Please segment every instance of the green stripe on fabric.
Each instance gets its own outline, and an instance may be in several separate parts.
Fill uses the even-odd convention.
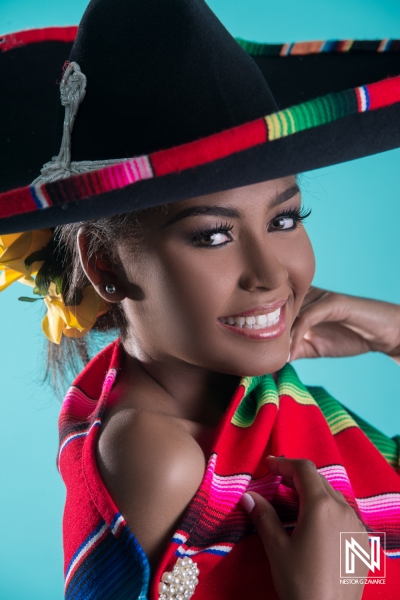
[[[399,445],[396,440],[388,437],[344,406],[321,387],[306,386],[310,393],[316,401],[324,416],[333,435],[335,435],[350,427],[356,427],[360,428],[393,468],[399,468]]]
[[[349,409],[347,409],[349,413],[354,419],[370,440],[377,448],[390,464],[397,469],[400,464],[398,439],[400,439],[398,435],[394,438],[390,438],[384,434],[354,413]]]
[[[279,396],[287,395],[292,397],[297,402],[300,404],[316,405],[317,404],[315,400],[300,380],[295,370],[291,364],[287,364],[278,372],[278,380],[277,387]]]
[[[240,38],[235,38],[242,48],[249,54],[253,56],[279,56],[283,44],[265,44],[254,42],[247,41]]]
[[[300,381],[294,368],[290,364],[286,364],[278,373],[278,382],[276,383],[271,375],[255,377],[243,377],[240,383],[245,389],[244,395],[232,418],[231,423],[240,427],[248,427],[252,425],[261,407],[266,404],[274,404],[279,408],[279,397],[284,395],[289,396],[295,401],[303,405],[317,405],[315,400],[304,385]]]
[[[318,98],[272,114],[265,117],[268,128],[268,138],[270,141],[311,128],[323,125],[358,112],[358,106],[355,90],[347,90],[347,91],[334,94],[330,94],[324,97]]]
[[[315,400],[322,412],[333,435],[334,435],[350,427],[358,427],[356,421],[349,415],[347,410],[335,399],[322,388],[321,387],[307,386],[308,390]]]
[[[271,375],[256,377],[247,377],[242,379],[241,383],[245,388],[245,394],[231,419],[231,423],[239,427],[248,427],[252,425],[261,407],[266,404],[274,404],[278,407],[279,401],[278,393],[275,382]]]

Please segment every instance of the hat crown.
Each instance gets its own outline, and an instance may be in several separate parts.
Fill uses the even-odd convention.
[[[92,0],[83,16],[69,60],[78,62],[87,79],[87,93],[78,113],[72,139],[72,160],[94,160],[135,156],[189,142],[260,117],[276,109],[276,105],[263,76],[254,62],[227,31],[203,0]]]

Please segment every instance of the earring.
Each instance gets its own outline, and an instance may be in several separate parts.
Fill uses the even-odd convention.
[[[114,294],[116,292],[116,288],[114,284],[107,284],[105,287],[106,292],[109,294]]]

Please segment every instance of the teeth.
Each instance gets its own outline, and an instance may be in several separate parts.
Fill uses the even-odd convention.
[[[254,317],[245,317],[245,320],[246,324],[252,325],[256,323],[256,318]]]
[[[223,323],[227,323],[232,326],[232,325],[240,328],[251,329],[262,329],[276,325],[279,322],[281,309],[279,308],[273,312],[262,315],[246,317],[221,317],[219,320]]]

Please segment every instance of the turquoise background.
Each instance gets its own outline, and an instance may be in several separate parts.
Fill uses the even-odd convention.
[[[17,284],[0,296],[1,324],[1,357],[0,362],[2,417],[0,441],[1,520],[0,531],[0,599],[5,600],[61,600],[63,595],[61,529],[64,488],[55,467],[57,444],[57,417],[60,405],[51,390],[40,383],[45,361],[44,340],[40,330],[41,308],[17,302],[17,297],[27,289]],[[399,198],[399,168],[400,150],[305,174],[302,178],[305,204],[313,209],[308,228],[317,256],[316,284],[329,289],[378,298],[400,303],[399,248],[400,203]],[[400,37],[400,8],[398,0],[281,0],[275,3],[264,0],[209,0],[209,4],[233,35],[257,41],[282,42],[312,39]],[[390,436],[400,432],[399,390],[400,374],[399,366],[385,356],[372,354],[354,358],[301,361],[294,364],[305,382],[324,385],[345,404]],[[78,23],[86,5],[86,0],[0,0],[0,32],[4,33],[26,28]]]

